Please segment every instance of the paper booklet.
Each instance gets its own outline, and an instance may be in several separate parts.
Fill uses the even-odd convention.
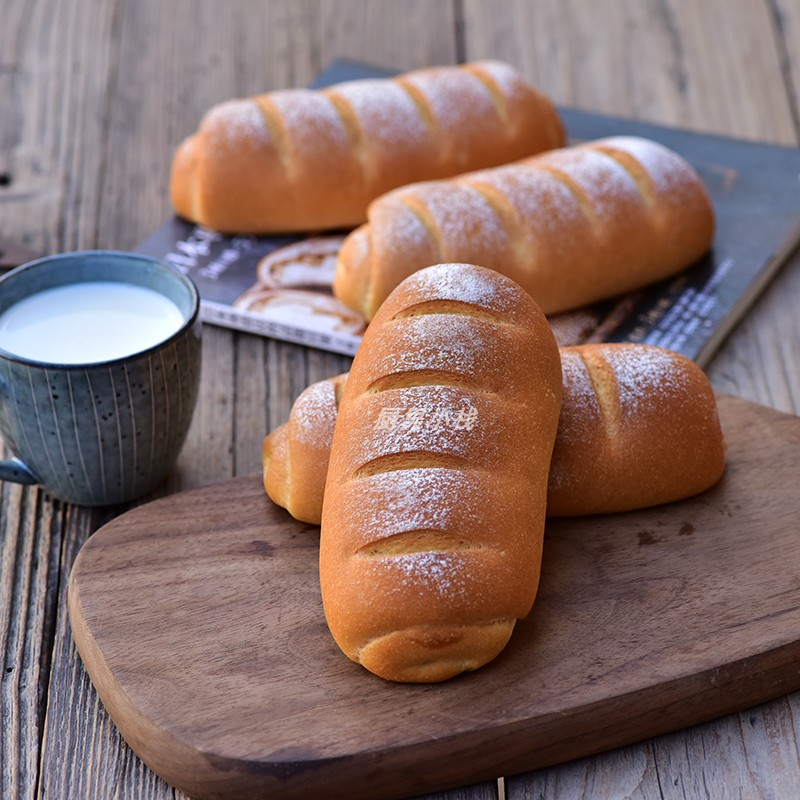
[[[739,319],[800,242],[800,149],[751,143],[569,109],[559,108],[570,143],[614,135],[636,135],[656,140],[679,153],[696,168],[708,190],[715,208],[717,225],[713,249],[705,258],[677,276],[630,295],[549,318],[560,346],[590,341],[639,342],[671,348],[704,365]],[[303,236],[224,236],[174,216],[135,249],[170,261],[194,280],[201,295],[204,322],[349,355],[356,353],[365,325],[364,319],[332,297],[331,285],[338,249],[347,231],[310,232]],[[314,83],[316,87],[356,78],[387,76],[389,72],[352,62],[338,61],[325,70]]]

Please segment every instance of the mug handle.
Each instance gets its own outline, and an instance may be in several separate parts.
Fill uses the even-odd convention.
[[[17,457],[5,460],[0,460],[0,481],[10,481],[22,484],[37,484],[38,480],[28,466]],[[0,395],[5,395],[6,383],[0,376]],[[4,413],[4,408],[0,405],[0,413]]]
[[[38,483],[37,479],[28,467],[19,459],[13,458],[8,460],[0,460],[0,480],[7,481],[11,481],[22,484],[34,484]]]

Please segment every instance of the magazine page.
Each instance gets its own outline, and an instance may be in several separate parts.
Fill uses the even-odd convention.
[[[202,299],[202,317],[206,322],[353,356],[358,347],[366,324],[362,316],[343,305],[333,295],[331,287],[337,254],[344,237],[343,233],[329,233],[299,237],[225,236],[176,217],[168,221],[136,250],[168,260],[193,279]]]

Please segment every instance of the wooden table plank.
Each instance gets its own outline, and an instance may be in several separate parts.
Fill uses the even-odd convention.
[[[48,695],[48,711],[42,746],[38,792],[36,796],[49,798],[126,796],[127,791],[135,789],[137,796],[165,798],[174,796],[173,790],[155,778],[126,747],[102,708],[96,693],[84,671],[68,630],[65,587],[69,570],[79,549],[93,531],[111,516],[114,511],[91,511],[75,507],[66,507],[63,531],[62,568],[58,583],[56,626]],[[54,703],[59,713],[51,712]]]
[[[92,246],[94,242],[96,210],[100,202],[99,156],[109,84],[108,77],[114,49],[114,4],[109,0],[101,0],[90,8],[84,4],[33,4],[18,0],[5,0],[0,43],[10,104],[4,102],[0,128],[0,171],[8,176],[8,184],[2,191],[1,235],[18,241],[41,253]]]
[[[742,396],[790,413],[800,414],[800,374],[797,355],[800,344],[800,320],[797,313],[797,299],[800,295],[800,255],[796,255],[785,267],[724,344],[708,369],[710,379],[717,390]]]
[[[46,695],[58,584],[61,531],[61,510],[42,500],[40,493],[9,484],[0,484],[0,651],[4,655],[0,664],[0,719],[4,722],[0,742],[0,789],[4,797],[34,798],[38,770],[39,744],[43,731],[44,711],[41,700]]]
[[[797,135],[791,103],[785,92],[772,12],[768,0],[705,0],[701,2],[605,2],[601,12],[592,0],[543,0],[534,4],[519,0],[509,0],[502,15],[491,0],[465,0],[464,31],[466,58],[497,57],[509,59],[559,104],[707,132],[784,144],[796,143]],[[797,0],[786,1],[787,8],[797,8]]]
[[[795,0],[773,0],[770,4],[776,35],[776,47],[781,63],[784,87],[792,106],[792,114],[795,130],[800,131],[800,4]]]

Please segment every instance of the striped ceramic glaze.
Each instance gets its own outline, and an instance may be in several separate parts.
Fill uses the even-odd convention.
[[[135,355],[110,361],[85,365],[62,365],[31,361],[0,350],[0,433],[18,458],[0,464],[0,478],[38,483],[57,498],[85,505],[106,505],[127,501],[148,493],[164,480],[179,454],[191,421],[198,390],[200,371],[200,342],[199,303],[194,286],[171,265],[136,254],[93,251],[50,257],[17,269],[0,280],[0,312],[22,296],[74,280],[120,280],[157,289],[175,302],[184,317],[184,325],[163,343]]]

